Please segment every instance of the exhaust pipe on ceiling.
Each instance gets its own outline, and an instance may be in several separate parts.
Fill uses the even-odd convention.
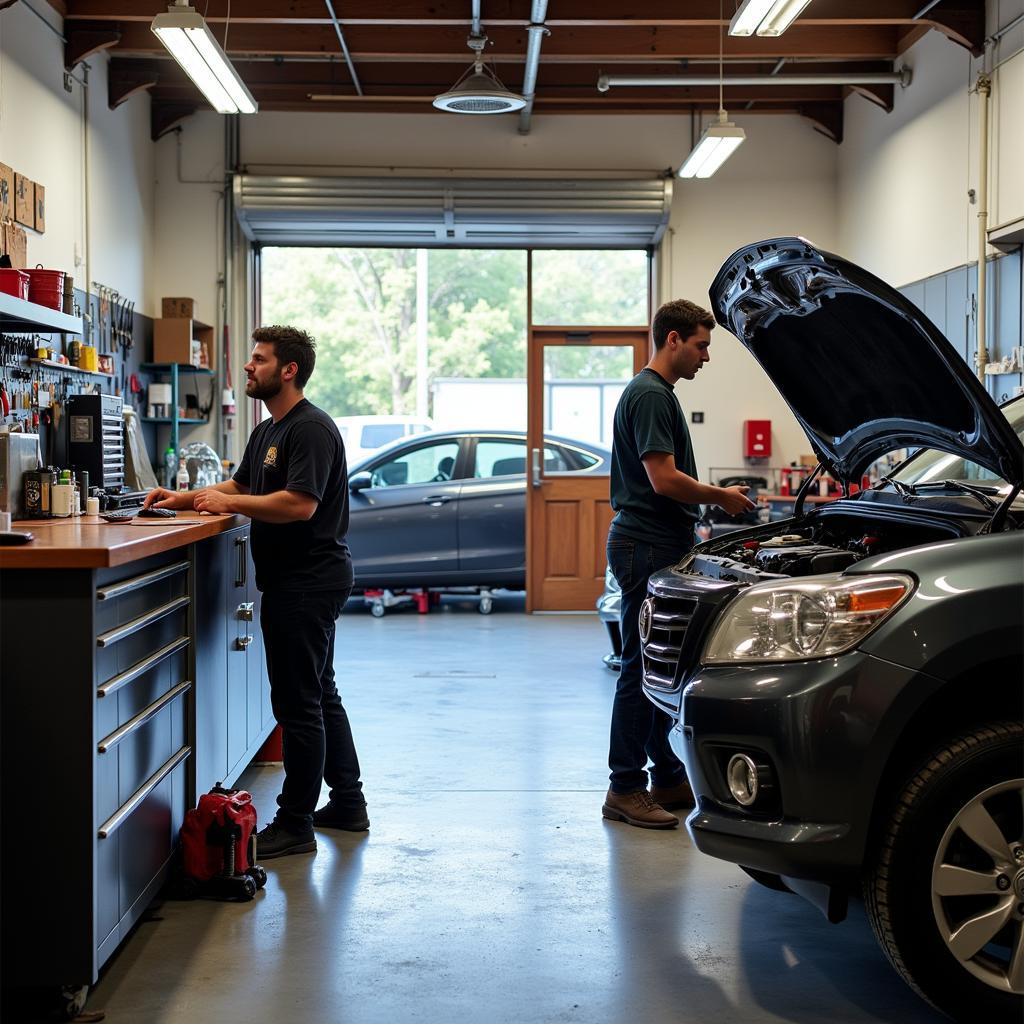
[[[530,123],[534,100],[536,83],[542,40],[549,32],[544,23],[546,18],[547,0],[533,0],[531,10],[531,22],[528,28],[529,37],[522,91],[526,104],[520,113],[519,134],[528,134],[530,130]]]
[[[912,71],[908,66],[892,72],[854,73],[835,73],[751,75],[740,75],[726,76],[721,80],[724,86],[791,86],[897,84],[905,88],[912,81]],[[671,76],[648,76],[600,75],[597,84],[598,91],[604,93],[614,86],[637,87],[661,87],[718,86],[721,81],[717,75]]]

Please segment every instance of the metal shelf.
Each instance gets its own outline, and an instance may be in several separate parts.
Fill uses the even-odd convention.
[[[141,421],[146,423],[165,424],[176,422],[173,418],[169,417],[141,417]],[[205,424],[209,423],[209,418],[177,418],[176,423],[181,424]]]
[[[60,333],[81,335],[83,330],[83,318],[69,315],[55,309],[27,301],[6,293],[0,292],[0,331],[12,333]]]
[[[69,364],[60,363],[55,361],[32,358],[28,360],[31,364],[50,369],[79,373],[87,375],[112,379],[116,375],[97,371],[91,371]]]
[[[140,365],[142,370],[152,372],[171,372],[172,367],[176,367],[178,373],[188,373],[202,375],[214,375],[215,371],[208,368],[197,367],[187,364],[153,363],[144,363]]]

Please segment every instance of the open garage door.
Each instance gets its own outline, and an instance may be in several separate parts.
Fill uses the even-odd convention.
[[[520,178],[431,178],[264,176],[241,174],[234,178],[234,205],[241,228],[252,242],[265,245],[496,248],[521,247],[615,249],[643,249],[658,245],[668,223],[672,197],[672,177],[587,179]]]

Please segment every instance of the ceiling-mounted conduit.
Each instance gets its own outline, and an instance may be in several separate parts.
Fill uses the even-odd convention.
[[[858,73],[843,73],[744,75],[726,76],[723,81],[725,86],[789,86],[896,84],[906,87],[910,84],[913,75],[909,67],[892,72]],[[607,92],[612,86],[642,87],[719,86],[718,75],[676,76],[638,76],[600,75],[597,85],[598,91]]]
[[[529,134],[534,99],[542,40],[549,32],[544,23],[546,18],[547,0],[533,0],[531,11],[531,23],[528,28],[529,37],[522,91],[526,104],[520,113],[519,134]]]
[[[341,47],[344,58],[353,81],[354,86],[358,95],[363,96],[364,94],[342,31],[341,26],[333,7],[331,0],[325,0],[328,11]]]

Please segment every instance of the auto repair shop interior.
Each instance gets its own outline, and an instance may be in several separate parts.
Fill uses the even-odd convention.
[[[1018,1022],[1024,1013],[1024,333],[1024,0],[408,0],[0,0],[0,635],[2,1015],[4,1020],[458,1022]],[[264,537],[313,534],[191,504],[238,471],[250,433],[278,428],[272,391],[258,398],[252,331],[277,323],[312,334],[318,357],[304,396],[334,422],[347,454],[348,538],[356,584],[337,617],[332,664],[359,756],[368,823],[296,825],[283,852],[269,840],[288,751],[270,696],[268,610]],[[640,570],[639,539],[610,534],[619,396],[656,353],[691,352],[705,326],[654,349],[654,312],[680,298],[712,313],[710,362],[683,374],[662,406],[689,439],[703,495],[747,487],[752,507],[731,516],[708,499],[673,532],[675,554]],[[616,690],[630,692],[690,788],[609,788],[609,727]],[[173,491],[176,516],[141,515],[154,487]]]

